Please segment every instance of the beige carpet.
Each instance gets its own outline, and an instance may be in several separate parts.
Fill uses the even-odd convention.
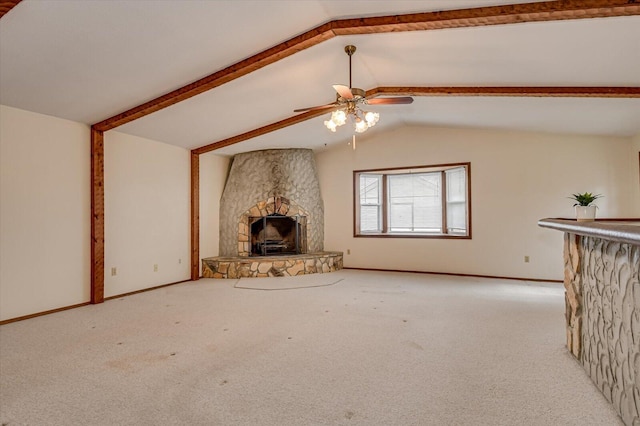
[[[329,273],[313,274],[292,277],[272,277],[250,278],[239,278],[234,285],[235,288],[253,290],[288,290],[309,288],[316,287],[321,287],[335,285],[341,282],[344,278],[338,277],[334,274]]]
[[[621,425],[615,412],[564,348],[564,300],[561,285],[412,274],[341,271],[326,275],[343,280],[335,285],[282,291],[252,291],[234,288],[235,280],[203,280],[186,283],[0,327],[0,423],[10,425],[579,425]]]

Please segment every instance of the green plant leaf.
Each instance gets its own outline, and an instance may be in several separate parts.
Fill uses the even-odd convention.
[[[577,202],[573,206],[588,206],[597,199],[602,197],[601,193],[595,195],[589,192],[581,193],[572,194],[570,198]]]

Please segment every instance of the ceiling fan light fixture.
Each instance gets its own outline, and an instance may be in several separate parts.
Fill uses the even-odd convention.
[[[332,120],[326,120],[325,122],[324,120],[324,125],[332,132],[336,132],[337,124]]]
[[[345,124],[347,119],[347,113],[343,110],[337,110],[332,112],[331,117],[329,120],[324,121],[324,125],[332,132],[336,132],[336,128]]]
[[[347,115],[344,110],[337,110],[332,113],[331,117],[331,121],[333,121],[337,126],[341,126],[345,124],[347,119]]]
[[[358,133],[362,133],[366,131],[369,127],[369,126],[366,121],[361,118],[357,116],[356,115],[355,122],[355,131]]]
[[[370,111],[366,111],[365,113],[363,110],[364,114],[364,118],[368,126],[369,127],[373,127],[379,120],[379,113]]]
[[[377,104],[409,104],[413,102],[412,97],[389,97],[368,100],[363,89],[352,87],[352,55],[356,52],[356,47],[352,45],[345,46],[345,51],[349,57],[349,86],[337,84],[332,86],[337,94],[336,101],[332,103],[323,105],[293,110],[296,112],[302,112],[324,110],[331,108],[332,111],[330,119],[324,121],[324,125],[332,132],[336,132],[337,127],[344,125],[350,117],[353,122],[355,132],[361,133],[365,132],[369,128],[374,126],[379,120],[379,113],[371,111],[366,111],[359,108],[360,105]]]

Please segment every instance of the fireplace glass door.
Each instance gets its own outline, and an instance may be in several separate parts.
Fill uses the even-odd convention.
[[[276,214],[266,216],[249,218],[251,237],[251,256],[262,256],[288,254],[300,254],[305,252],[306,240],[306,217],[297,215],[295,216],[288,216]]]

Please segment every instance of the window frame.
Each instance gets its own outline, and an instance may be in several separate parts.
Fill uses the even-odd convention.
[[[454,163],[401,167],[353,170],[353,236],[357,238],[414,238],[437,239],[472,239],[471,162],[460,162]],[[433,233],[395,232],[391,233],[388,229],[389,222],[388,175],[394,175],[424,173],[431,173],[440,171],[442,190],[442,233]],[[360,174],[375,174],[382,175],[382,232],[360,232]],[[466,170],[466,216],[467,234],[458,234],[448,233],[447,218],[447,184],[445,170],[459,168],[463,166]]]
[[[385,184],[385,180],[380,174],[360,173],[359,176],[365,175],[374,176],[378,182],[378,204],[365,204],[359,203],[359,207],[362,207],[363,205],[370,206],[376,206],[378,211],[377,215],[378,217],[378,222],[377,227],[381,230],[377,233],[385,232],[386,226],[384,219],[386,215],[385,211],[386,195],[385,196],[386,189]],[[358,198],[360,201],[360,192],[358,192]],[[368,232],[371,233],[375,233],[377,232]],[[360,189],[358,185],[358,190]]]

